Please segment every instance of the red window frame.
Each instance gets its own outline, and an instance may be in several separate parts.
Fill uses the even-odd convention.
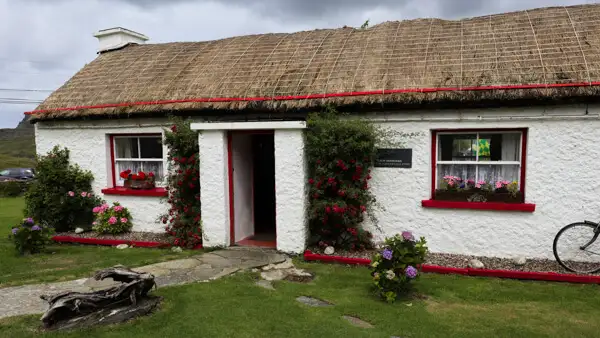
[[[440,129],[432,130],[431,157],[431,191],[430,200],[426,200],[422,201],[422,206],[432,208],[472,209],[485,210],[523,211],[532,212],[535,210],[535,204],[525,203],[526,167],[527,144],[528,128],[470,128],[468,129]],[[461,133],[484,132],[515,132],[515,130],[522,133],[521,144],[520,189],[523,198],[523,202],[519,204],[498,203],[486,202],[461,202],[434,200],[436,188],[437,167],[438,135],[440,133],[452,132]]]
[[[155,136],[162,137],[162,133],[128,133],[126,134],[115,134],[109,135],[111,170],[112,188],[108,188],[102,189],[102,193],[110,195],[119,195],[142,196],[155,196],[160,197],[167,196],[167,192],[165,188],[161,187],[157,187],[153,189],[145,190],[128,189],[121,186],[117,186],[116,181],[115,149],[114,141],[115,137],[124,137]]]

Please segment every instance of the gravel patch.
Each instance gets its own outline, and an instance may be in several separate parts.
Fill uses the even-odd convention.
[[[170,237],[165,233],[137,232],[131,232],[115,235],[105,234],[101,234],[94,231],[91,231],[78,234],[74,232],[70,232],[56,233],[57,236],[67,236],[83,238],[103,239],[116,240],[141,241],[149,242],[170,243]]]
[[[541,259],[528,259],[524,265],[517,265],[513,259],[464,255],[436,253],[429,253],[426,259],[426,264],[446,267],[461,268],[467,268],[470,260],[477,259],[483,263],[486,269],[501,270],[532,272],[552,272],[573,274],[573,272],[568,271],[561,267],[555,260]],[[377,251],[373,250],[371,251],[351,252],[340,250],[336,250],[334,254],[336,256],[355,258],[365,258],[370,259]],[[309,248],[313,253],[324,254],[322,249],[317,248]],[[600,273],[596,273],[595,275],[600,275]]]

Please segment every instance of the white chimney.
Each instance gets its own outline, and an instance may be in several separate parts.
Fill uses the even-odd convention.
[[[99,40],[99,44],[98,53],[104,52],[121,48],[129,44],[133,43],[138,44],[142,44],[150,38],[142,34],[120,27],[116,27],[98,31],[93,35]]]

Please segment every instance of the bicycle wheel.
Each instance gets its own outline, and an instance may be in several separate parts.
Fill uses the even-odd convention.
[[[555,258],[560,265],[571,272],[580,273],[594,273],[600,271],[600,238],[583,250],[580,248],[593,240],[596,235],[594,231],[597,225],[580,222],[564,226],[557,234],[553,243],[553,250]]]

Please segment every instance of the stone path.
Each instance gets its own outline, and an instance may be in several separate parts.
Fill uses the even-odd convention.
[[[158,287],[214,280],[241,270],[256,268],[285,262],[288,257],[268,249],[233,248],[225,250],[220,250],[184,259],[176,260],[139,267],[132,270],[154,274]],[[71,281],[55,283],[21,286],[5,288],[0,288],[0,318],[14,316],[41,313],[46,312],[47,304],[39,297],[44,294],[53,294],[67,291],[88,292],[97,290],[112,286],[115,282],[110,279],[98,282],[90,277]]]

